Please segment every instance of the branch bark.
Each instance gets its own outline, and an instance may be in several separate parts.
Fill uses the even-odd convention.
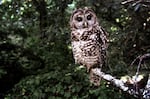
[[[111,75],[110,74],[106,74],[103,72],[101,72],[101,69],[97,68],[93,68],[92,71],[94,73],[101,78],[102,78],[108,82],[109,82],[117,87],[123,91],[128,93],[128,94],[132,95],[137,98],[140,99],[150,99],[150,74],[139,75],[140,67],[141,67],[141,63],[144,59],[149,58],[150,58],[150,53],[148,53],[137,57],[131,64],[132,66],[139,58],[139,63],[137,69],[137,71],[135,75],[131,77],[129,76],[124,76],[123,75],[124,79],[117,79]]]
[[[137,98],[148,99],[150,99],[150,75],[147,76],[149,77],[147,81],[146,86],[142,87],[144,88],[138,88],[138,90],[136,85],[135,87],[135,85],[137,82],[132,79],[134,78],[130,79],[134,82],[130,83],[132,82],[129,83],[128,81],[126,82],[124,82],[124,81],[120,79],[116,79],[116,78],[109,74],[105,74],[104,72],[100,72],[102,71],[98,68],[94,68],[93,70],[92,68],[93,73],[101,78],[102,78],[108,82],[109,82],[115,86],[123,91],[128,93],[128,94],[132,95]],[[137,83],[141,82],[144,82],[141,80]]]

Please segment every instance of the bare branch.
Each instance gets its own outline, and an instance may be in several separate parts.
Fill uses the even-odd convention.
[[[149,80],[148,78],[147,84],[143,93],[143,98],[146,99],[150,99],[150,74],[149,76]]]
[[[100,72],[102,71],[98,68],[94,68],[93,70],[92,68],[93,73],[96,73],[94,74],[100,77],[114,85],[123,91],[128,93],[128,94],[132,95],[137,98],[150,99],[146,97],[150,97],[150,94],[147,92],[150,92],[150,79],[148,80],[149,75],[147,76],[146,76],[142,79],[138,81],[138,82],[134,80],[134,77],[133,77],[129,80],[133,82],[125,82],[119,79],[117,79],[111,75],[109,74],[105,74],[104,72]],[[144,80],[144,82],[147,82],[147,86],[146,84],[147,87],[143,86],[141,87],[143,88],[139,87],[137,87],[136,88],[135,83],[141,84],[141,81],[142,83],[144,78]]]
[[[139,58],[138,68],[137,66],[136,77],[139,73],[139,69],[140,71],[141,64],[143,60],[150,57],[150,53],[146,53],[148,54],[141,55],[139,56],[135,59],[134,60],[131,64],[130,66],[132,66]]]
[[[129,3],[135,1],[133,0],[126,0],[128,1],[124,1],[120,4],[124,4]]]
[[[136,5],[137,3],[147,4],[147,5],[150,4],[150,1],[149,0],[126,0],[126,1],[121,2],[121,4],[125,5],[124,4],[133,3],[133,6]],[[134,2],[134,3],[133,3]]]
[[[103,79],[112,83],[124,91],[127,91],[128,89],[128,87],[124,86],[124,85],[123,81],[121,81],[118,79],[117,79],[114,77],[108,74],[103,73],[105,72],[100,72],[102,71],[98,68],[95,68],[91,70],[97,75],[103,78]]]

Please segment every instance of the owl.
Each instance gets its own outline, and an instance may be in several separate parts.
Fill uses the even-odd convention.
[[[96,15],[93,11],[92,9],[85,7],[86,8],[81,9],[83,8],[76,9],[72,14],[70,18],[71,36],[71,40],[73,55],[76,63],[80,64],[86,67],[89,74],[90,82],[99,87],[101,78],[94,74],[92,71],[93,68],[99,68],[101,71],[102,66],[104,66],[106,62],[106,58],[107,40],[107,31],[106,33],[100,25],[99,27],[99,23]]]

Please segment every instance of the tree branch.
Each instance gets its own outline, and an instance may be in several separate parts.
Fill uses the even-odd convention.
[[[111,75],[109,74],[105,74],[104,72],[100,72],[102,71],[98,68],[94,68],[93,70],[92,68],[93,73],[101,78],[102,78],[107,81],[114,85],[123,91],[128,93],[128,94],[132,95],[137,98],[149,99],[150,97],[150,79],[149,75],[145,78],[147,78],[146,82],[148,82],[145,84],[147,85],[141,88],[139,87],[137,90],[137,86],[135,86],[136,83],[140,83],[143,82],[143,79],[144,79],[145,82],[145,79],[144,78],[142,79],[139,81],[135,81],[134,79],[134,75],[131,79],[129,76],[129,79],[125,82],[121,79],[117,79]],[[148,78],[149,76],[149,80]]]
[[[128,94],[132,95],[137,98],[140,99],[150,99],[150,74],[139,75],[139,73],[142,61],[147,58],[150,58],[150,53],[149,53],[139,56],[135,59],[134,60],[131,64],[132,66],[139,58],[139,61],[136,74],[135,75],[131,77],[129,76],[124,76],[120,78],[122,79],[117,79],[109,74],[104,74],[106,73],[100,71],[102,70],[98,68],[95,68],[91,69],[93,73],[101,78],[102,78],[107,81],[114,85],[123,91],[128,93]]]

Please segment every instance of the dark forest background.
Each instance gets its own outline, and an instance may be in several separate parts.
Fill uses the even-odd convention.
[[[87,6],[92,8],[98,16],[100,25],[105,28],[105,29],[109,34],[108,62],[108,66],[103,68],[103,71],[112,75],[118,78],[125,75],[134,75],[136,71],[137,66],[136,62],[134,66],[130,66],[130,63],[138,56],[143,54],[150,53],[150,3],[146,0],[132,0],[132,2],[127,2],[124,4],[123,0],[0,0],[0,99],[68,99],[123,99],[129,99],[129,95],[125,93],[114,87],[105,81],[102,81],[100,87],[95,87],[89,83],[88,75],[85,68],[81,68],[81,66],[74,64],[74,60],[72,56],[71,46],[70,39],[70,35],[69,18],[72,12],[76,8],[83,7]],[[150,64],[148,60],[143,62],[143,64],[140,73],[145,73],[150,71]]]

